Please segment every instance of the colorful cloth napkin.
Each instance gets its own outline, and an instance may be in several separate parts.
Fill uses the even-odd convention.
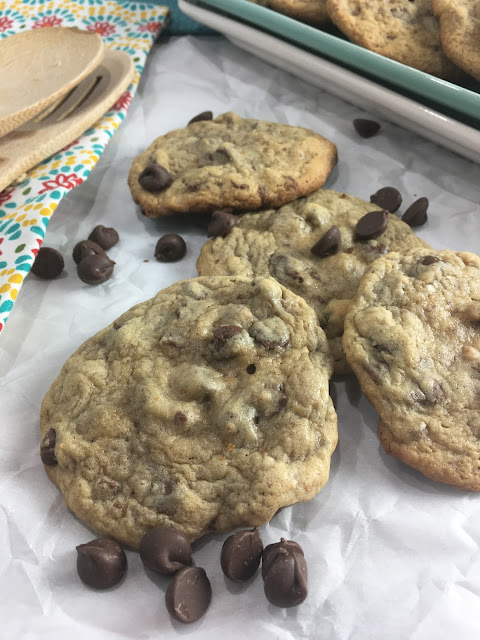
[[[0,37],[6,37],[20,31],[51,26],[77,27],[100,34],[108,47],[125,50],[132,56],[136,69],[136,76],[133,82],[102,119],[64,149],[29,171],[27,179],[17,186],[0,191],[0,333],[3,328],[24,280],[41,246],[50,217],[61,199],[67,192],[84,181],[92,170],[113,134],[124,118],[134,95],[148,53],[168,14],[168,8],[144,2],[132,2],[117,0],[0,0]]]

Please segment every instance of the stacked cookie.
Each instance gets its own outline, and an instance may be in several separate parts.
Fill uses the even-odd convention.
[[[350,372],[342,346],[343,325],[346,312],[356,292],[361,278],[371,263],[388,251],[403,251],[411,248],[428,246],[413,233],[410,226],[379,206],[342,193],[321,189],[306,197],[298,199],[279,208],[242,215],[236,225],[227,236],[214,238],[205,244],[196,263],[200,275],[223,274],[249,276],[272,276],[283,285],[304,298],[317,314],[320,325],[327,335],[334,360],[334,372],[340,374]]]
[[[210,531],[227,531],[242,526],[266,524],[281,507],[312,498],[327,482],[331,457],[337,442],[337,419],[328,390],[333,364],[328,342],[315,313],[304,300],[272,278],[218,274],[179,282],[131,310],[86,343],[68,360],[44,400],[41,413],[41,456],[48,474],[62,492],[69,507],[98,532],[137,547],[145,532],[160,524],[183,532],[192,541]],[[134,161],[128,178],[133,196],[147,216],[156,217],[181,211],[191,213],[224,209],[211,216],[216,235],[231,230],[225,208],[239,210],[281,205],[320,188],[338,159],[335,144],[307,129],[242,118],[230,112],[214,119],[209,112],[198,115],[185,127],[162,136]]]
[[[330,21],[354,43],[398,62],[450,81],[459,82],[466,80],[465,72],[480,81],[480,0],[391,0],[387,3],[383,0],[306,0],[299,2],[293,0],[250,0],[301,21],[320,27]]]
[[[315,26],[322,26],[329,22],[329,18],[326,7],[326,0],[249,0],[252,2],[261,5],[305,23]]]
[[[224,277],[199,278],[176,283],[147,302],[141,303],[85,343],[68,360],[43,401],[41,415],[42,445],[41,454],[47,473],[62,492],[70,509],[96,531],[136,547],[148,529],[161,525],[182,531],[191,542],[209,531],[229,531],[237,527],[261,525],[269,521],[281,507],[312,498],[328,480],[331,455],[337,443],[337,419],[329,393],[332,362],[327,341],[312,309],[301,299],[271,278]]]
[[[280,508],[312,498],[328,480],[331,456],[337,443],[337,418],[328,392],[330,375],[353,370],[380,417],[379,433],[386,450],[434,478],[480,491],[478,462],[480,377],[480,260],[469,254],[435,253],[412,232],[411,225],[426,222],[425,199],[421,199],[399,219],[393,212],[400,206],[400,194],[393,188],[379,190],[368,203],[349,195],[320,188],[336,162],[336,146],[314,131],[225,114],[214,119],[207,111],[184,127],[160,137],[134,161],[128,178],[133,197],[149,217],[210,211],[209,239],[197,259],[199,277],[177,283],[135,307],[81,346],[68,360],[43,401],[41,416],[41,456],[49,476],[62,492],[69,507],[98,532],[136,547],[146,532],[160,525],[181,531],[191,542],[208,532],[265,524]]]
[[[375,262],[361,280],[357,294],[346,316],[343,342],[347,357],[365,393],[379,414],[378,436],[387,453],[394,455],[432,479],[464,489],[480,492],[480,258],[474,254],[416,249],[402,253],[391,253]]]

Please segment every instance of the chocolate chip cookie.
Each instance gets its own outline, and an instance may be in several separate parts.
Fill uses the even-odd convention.
[[[440,37],[443,50],[453,62],[480,82],[480,0],[432,0],[433,11],[440,23]]]
[[[191,541],[210,531],[227,531],[238,527],[263,525],[283,506],[312,498],[327,482],[331,455],[337,443],[336,415],[328,392],[332,365],[326,338],[314,313],[305,302],[270,278],[206,277],[178,282],[127,312],[86,342],[69,358],[44,399],[41,411],[41,455],[48,475],[60,489],[69,508],[96,531],[136,547],[146,532],[158,524],[177,529]]]
[[[201,275],[273,276],[280,283],[304,298],[317,314],[321,326],[326,332],[333,355],[335,373],[345,373],[349,371],[342,348],[343,321],[348,306],[355,294],[361,277],[370,264],[380,256],[391,250],[402,251],[411,248],[428,246],[414,234],[408,225],[375,205],[351,196],[324,189],[320,189],[309,196],[283,206],[279,209],[243,215],[225,238],[219,237],[207,242],[202,249],[196,266]]]
[[[386,451],[434,480],[472,491],[480,491],[480,260],[475,254],[417,249],[402,254],[392,253],[376,261],[365,274],[345,320],[344,346],[347,357],[365,393],[380,416],[378,434]]]
[[[158,217],[179,212],[208,212],[218,209],[252,210],[264,207],[276,207],[309,193],[322,186],[337,161],[337,151],[335,145],[320,135],[310,130],[277,123],[241,118],[233,113],[225,113],[212,120],[195,121],[184,128],[172,131],[156,139],[148,149],[137,157],[132,165],[128,180],[133,198],[147,216]]]
[[[455,80],[461,77],[461,73],[443,52],[441,46],[438,22],[433,14],[432,0],[391,0],[387,3],[383,0],[327,0],[327,11],[332,21],[352,42],[396,61],[445,79]]]
[[[261,5],[298,20],[316,26],[321,26],[330,21],[326,8],[326,0],[249,0],[254,3]]]

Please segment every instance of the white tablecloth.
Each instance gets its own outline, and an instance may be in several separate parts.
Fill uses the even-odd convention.
[[[159,135],[184,124],[197,113],[210,108],[216,115],[230,109],[245,116],[309,127],[332,139],[338,146],[340,162],[325,186],[366,199],[381,186],[396,186],[404,196],[404,207],[423,195],[430,199],[429,223],[417,233],[434,247],[480,252],[479,167],[400,128],[383,122],[380,135],[365,141],[353,131],[352,118],[369,116],[355,107],[253,58],[219,37],[186,37],[161,41],[151,53],[133,106],[91,176],[61,202],[48,228],[45,245],[57,248],[66,257],[66,272],[56,281],[41,281],[29,275],[0,340],[1,433],[0,448],[0,633],[2,640],[36,639],[101,640],[168,638],[192,632],[199,639],[223,638],[354,640],[477,640],[480,636],[480,496],[429,481],[416,471],[385,455],[376,436],[377,417],[353,378],[334,383],[339,421],[339,441],[328,484],[314,500],[282,511],[261,532],[265,545],[285,536],[303,545],[309,569],[309,597],[300,607],[284,610],[275,608],[266,601],[260,576],[246,586],[227,584],[219,567],[220,550],[225,536],[211,535],[194,545],[195,564],[205,567],[213,587],[213,603],[204,618],[188,628],[171,620],[163,604],[167,579],[147,577],[137,554],[128,550],[129,572],[122,586],[105,593],[88,590],[77,578],[75,546],[96,536],[67,510],[61,496],[45,475],[39,457],[39,409],[42,398],[65,360],[80,344],[127,309],[177,280],[196,276],[195,261],[206,238],[207,216],[175,217],[155,222],[142,217],[131,199],[126,181],[132,159]],[[117,228],[122,241],[109,252],[116,264],[114,277],[103,286],[89,287],[78,280],[70,251],[97,223]],[[152,257],[157,239],[166,232],[179,232],[188,243],[187,257],[179,263],[161,264]]]

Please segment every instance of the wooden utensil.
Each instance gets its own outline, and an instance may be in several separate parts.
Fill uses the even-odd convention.
[[[41,161],[57,152],[74,140],[97,121],[117,100],[133,79],[135,70],[131,57],[125,52],[106,48],[103,61],[93,73],[75,88],[53,109],[41,114],[0,139],[0,192],[16,179]]]
[[[22,32],[0,40],[0,137],[15,129],[67,93],[100,64],[104,54],[104,43],[98,34],[72,28],[58,27],[51,27]]]

